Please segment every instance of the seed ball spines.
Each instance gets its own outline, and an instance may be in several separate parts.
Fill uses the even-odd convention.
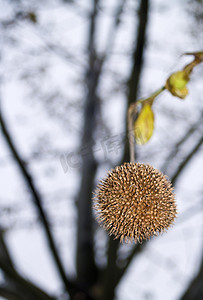
[[[144,240],[167,230],[173,223],[177,213],[175,197],[171,183],[166,176],[152,166],[139,163],[125,163],[110,171],[104,179],[100,181],[95,191],[94,202],[94,208],[96,209],[98,222],[112,235],[121,240],[129,241],[134,240],[135,242]]]

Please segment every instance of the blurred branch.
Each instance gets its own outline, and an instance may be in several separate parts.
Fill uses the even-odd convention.
[[[99,59],[96,54],[95,45],[96,24],[99,0],[92,0],[92,4],[93,6],[90,18],[89,33],[87,51],[89,54],[89,62],[85,77],[87,89],[84,110],[84,116],[83,135],[81,141],[81,148],[87,147],[87,154],[82,156],[81,182],[77,200],[78,217],[77,238],[77,280],[87,291],[93,283],[94,284],[97,279],[97,268],[94,259],[93,227],[92,208],[92,192],[94,185],[94,181],[97,168],[97,163],[93,154],[94,137],[94,132],[96,124],[96,115],[98,106],[97,89],[100,75],[103,64],[103,60]]]
[[[120,0],[120,2],[117,7],[116,13],[114,19],[114,21],[110,30],[109,31],[108,37],[107,40],[107,44],[106,53],[109,53],[110,50],[112,50],[113,43],[115,38],[116,30],[117,30],[121,20],[121,16],[123,12],[124,7],[127,1],[125,0]]]
[[[1,296],[6,299],[11,300],[23,300],[22,297],[15,293],[16,292],[10,291],[10,289],[6,287],[0,286],[0,296]]]
[[[0,263],[0,267],[4,273],[7,279],[6,281],[8,286],[9,291],[15,291],[21,297],[26,296],[28,297],[23,299],[27,300],[28,299],[33,300],[37,299],[42,300],[52,300],[56,299],[48,295],[43,291],[37,287],[32,283],[25,279],[21,276],[15,271],[13,271],[7,267],[7,266],[2,260]]]
[[[14,270],[14,266],[10,256],[9,252],[5,243],[3,234],[4,234],[3,230],[0,229],[0,264],[2,259],[5,264],[6,262],[7,267],[11,269],[12,270]]]
[[[112,293],[110,287],[112,285],[114,286],[114,290],[119,283],[121,279],[125,274],[134,257],[140,252],[142,251],[144,246],[145,246],[146,242],[144,242],[141,244],[136,244],[131,251],[131,252],[127,258],[123,259],[118,259],[117,253],[119,244],[119,240],[116,240],[110,239],[109,243],[108,260],[108,264],[109,270],[117,268],[116,269],[114,274],[109,271],[109,273],[104,273],[104,276],[107,287],[109,287],[109,290],[106,290],[106,294],[104,295],[103,299],[111,299],[107,297],[108,293]],[[107,283],[110,281],[111,285]],[[124,267],[121,268],[120,265]]]
[[[139,254],[141,252],[142,252],[146,244],[146,242],[141,243],[143,244],[136,244],[133,248],[129,256],[125,259],[125,263],[123,268],[119,269],[118,273],[117,274],[117,280],[116,278],[117,285],[119,283],[121,279],[125,274],[125,273],[133,260],[135,256]],[[123,262],[120,264],[123,265]]]
[[[12,153],[23,177],[23,178],[31,193],[33,202],[37,210],[39,215],[42,222],[43,228],[45,232],[46,237],[57,269],[62,280],[68,292],[71,294],[74,287],[72,283],[67,279],[61,260],[58,254],[55,242],[50,229],[49,224],[48,217],[43,209],[41,196],[38,192],[36,187],[35,186],[32,178],[28,171],[27,167],[25,163],[21,158],[7,129],[7,127],[1,111],[0,116],[0,118],[2,129],[3,134],[6,142],[9,148]]]
[[[203,262],[203,256],[202,259],[199,270],[197,274],[188,286],[185,292],[181,298],[180,296],[180,300],[202,300],[203,298]]]
[[[2,285],[0,288],[0,295],[4,294],[11,298],[6,298],[8,299],[12,299],[11,297],[13,294],[18,296],[17,300],[18,299],[23,299],[27,300],[28,298],[31,300],[39,299],[40,300],[52,300],[56,299],[52,297],[47,294],[35,285],[30,282],[22,277],[16,270],[13,263],[9,252],[6,244],[4,240],[4,235],[3,231],[0,231],[0,267],[4,274],[7,279],[6,281],[7,287],[8,288],[4,288]]]
[[[133,58],[132,56],[133,64],[132,69],[127,84],[128,82],[128,102],[127,109],[129,108],[131,104],[135,102],[137,98],[139,84],[140,82],[140,77],[142,69],[143,64],[144,50],[146,39],[146,33],[148,18],[149,4],[149,0],[140,0],[139,18],[138,29],[137,37],[133,53]],[[124,152],[123,161],[125,162],[130,160],[129,153],[129,143],[126,143]],[[128,136],[127,132],[128,128],[127,122],[126,120],[126,136]],[[127,121],[127,116],[126,115],[126,119]]]
[[[102,300],[110,300],[114,299],[115,288],[117,284],[116,280],[116,276],[118,271],[116,261],[117,263],[117,253],[119,245],[119,239],[115,240],[111,237],[109,237],[108,249],[107,256],[107,265],[106,269],[103,274],[104,290]]]
[[[57,57],[62,58],[63,58],[64,62],[68,63],[72,63],[72,64],[80,67],[85,65],[86,63],[86,59],[85,61],[83,57],[81,60],[80,54],[79,58],[76,58],[76,56],[69,52],[63,46],[58,43],[56,44],[50,42],[45,39],[47,38],[41,35],[39,37],[42,39],[45,44],[46,50],[47,50],[56,55]]]
[[[141,0],[140,3],[139,16],[138,33],[137,37],[136,46],[134,49],[133,56],[133,65],[130,78],[128,82],[128,108],[137,98],[138,90],[143,63],[144,51],[146,39],[146,31],[148,19],[149,1],[147,0]]]
[[[35,27],[39,29],[40,34],[39,32],[38,37],[42,40],[43,44],[44,42],[45,50],[49,51],[65,61],[67,63],[71,63],[78,66],[84,65],[84,59],[82,59],[76,58],[76,56],[72,54],[58,42],[59,43],[54,43],[50,41],[51,40],[47,38],[47,33],[42,26],[38,22],[36,13],[33,11],[18,11],[12,18],[5,20],[0,20],[0,24],[5,30],[8,29],[12,28],[14,26],[26,21],[32,23]],[[34,54],[36,54],[36,51],[34,51]],[[37,36],[37,31],[35,33]],[[41,56],[41,51],[40,54]]]
[[[97,90],[102,72],[103,65],[109,54],[109,51],[113,42],[116,30],[120,22],[120,17],[122,13],[125,1],[120,1],[115,16],[114,21],[109,33],[106,52],[100,59],[96,52],[95,40],[97,16],[98,12],[99,0],[93,0],[93,8],[90,20],[88,48],[89,58],[89,66],[86,73],[87,89],[87,93],[84,117],[84,129],[82,141],[82,145],[88,145],[88,155],[83,157],[82,178],[81,185],[78,197],[78,222],[77,265],[79,282],[81,282],[85,285],[91,284],[97,280],[97,271],[94,260],[92,217],[91,206],[92,190],[94,186],[94,181],[97,167],[97,163],[95,160],[92,149],[94,144],[93,136],[96,124],[96,117],[99,107],[99,103],[97,94]]]
[[[0,22],[1,26],[5,28],[15,25],[17,22],[27,20],[33,23],[36,23],[37,21],[37,17],[34,12],[28,11],[17,11],[14,16],[10,19],[4,20],[0,20]]]
[[[133,66],[129,77],[128,84],[128,102],[127,109],[131,103],[135,101],[137,97],[138,89],[143,62],[144,49],[146,37],[146,31],[148,18],[149,4],[149,0],[140,0],[139,15],[139,20],[137,34],[137,38],[135,44],[132,60],[133,60]],[[114,259],[107,266],[105,271],[106,283],[104,294],[104,298],[102,299],[108,300],[112,300],[114,296],[116,286],[125,272],[126,270],[120,271],[116,264],[118,247],[119,247],[119,241],[113,241],[111,237],[109,239],[108,257],[109,263],[112,257]],[[126,143],[123,157],[123,161],[129,161],[129,148],[128,143]],[[117,279],[112,282],[112,278],[114,278],[115,274],[120,274]],[[136,252],[136,249],[132,254],[132,258],[129,258],[129,265]],[[128,134],[127,123],[126,121],[126,137]],[[136,27],[137,30],[137,24]]]
[[[188,221],[189,218],[193,218],[198,214],[203,212],[203,198],[202,200],[189,207],[189,208],[180,214],[177,221],[177,224],[179,224],[185,221]]]
[[[176,182],[182,172],[187,165],[193,157],[195,153],[199,150],[203,142],[203,138],[201,135],[201,137],[197,142],[195,146],[193,148],[188,154],[185,158],[179,165],[173,175],[171,179],[172,184],[175,185]]]
[[[199,131],[202,126],[202,124],[203,112],[202,112],[199,119],[192,125],[184,135],[175,145],[171,152],[166,159],[164,164],[162,168],[163,173],[167,173],[168,166],[170,166],[171,162],[175,157],[176,159],[177,154],[180,152],[182,144],[183,145],[195,132]]]

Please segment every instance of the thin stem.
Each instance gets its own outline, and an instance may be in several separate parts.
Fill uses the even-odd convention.
[[[137,112],[137,106],[140,104],[149,103],[152,105],[153,102],[156,97],[165,90],[165,86],[163,86],[152,94],[151,95],[150,97],[143,99],[138,100],[130,105],[128,111],[128,132],[129,146],[130,158],[130,162],[135,162],[135,150],[134,148],[135,144],[134,125],[134,120],[136,116]]]
[[[135,153],[134,148],[135,144],[134,127],[134,118],[136,114],[137,110],[137,106],[136,103],[132,103],[129,108],[128,111],[128,134],[129,144],[130,158],[130,162],[135,162]]]
[[[141,99],[136,101],[137,105],[139,104],[143,104],[144,102],[152,104],[156,97],[160,94],[166,89],[164,85],[163,87],[162,87],[153,93],[147,98]]]

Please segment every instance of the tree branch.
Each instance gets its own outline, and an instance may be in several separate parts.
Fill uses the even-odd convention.
[[[146,32],[148,17],[149,4],[149,0],[140,0],[139,17],[138,32],[132,59],[133,59],[133,66],[129,77],[128,84],[128,101],[127,110],[131,103],[132,103],[136,100],[137,96],[140,77],[141,72],[143,64],[143,59],[144,49],[146,37]],[[108,255],[109,259],[114,258],[112,262],[107,265],[105,272],[105,276],[109,278],[114,278],[117,274],[121,273],[117,265],[116,265],[118,246],[119,248],[119,241],[113,241],[112,238],[109,238],[109,246]],[[114,296],[115,288],[122,276],[121,274],[120,277],[113,281],[111,280],[106,281],[106,284],[104,294],[105,300],[112,300]],[[129,153],[129,145],[128,141],[125,145],[124,153],[122,161],[126,162],[130,160]],[[128,136],[128,125],[126,121],[126,136]]]
[[[140,81],[140,77],[143,65],[144,51],[146,40],[146,33],[148,18],[149,4],[149,0],[140,0],[139,19],[138,29],[138,33],[136,42],[136,46],[133,53],[133,65],[130,78],[128,82],[128,108],[137,98],[138,90]]]
[[[15,268],[6,244],[4,240],[4,234],[1,230],[0,233],[0,267],[4,274],[7,279],[7,287],[5,288],[4,289],[2,285],[0,289],[0,294],[5,293],[9,296],[16,295],[21,298],[16,298],[19,299],[28,299],[33,300],[37,299],[42,300],[54,300],[56,299],[52,297],[47,294],[35,285],[30,282],[22,277],[16,270]],[[29,298],[26,298],[26,294],[27,296]]]
[[[115,16],[114,21],[110,30],[109,31],[107,41],[106,54],[110,53],[109,52],[112,48],[114,40],[115,40],[116,32],[120,23],[120,19],[123,12],[124,7],[126,3],[126,0],[120,0],[120,3],[118,4]]]
[[[129,75],[128,86],[128,97],[127,110],[130,106],[130,105],[136,101],[137,97],[141,74],[142,69],[143,65],[144,50],[146,39],[146,33],[148,18],[149,4],[149,0],[140,0],[139,19],[138,30],[137,39],[136,41],[132,59],[133,59],[133,64],[130,76]],[[129,151],[129,144],[128,141],[125,145],[123,160],[125,162],[130,160]],[[128,136],[127,131],[128,133],[128,125],[126,120],[126,137]],[[126,115],[126,119],[127,121],[127,117]],[[126,114],[127,116],[127,111]]]
[[[106,269],[103,274],[104,289],[103,294],[102,300],[110,300],[114,299],[114,296],[116,284],[117,267],[116,263],[117,259],[117,253],[119,245],[119,239],[115,240],[111,237],[109,237],[109,242],[107,256],[107,265]]]
[[[175,185],[176,182],[182,172],[194,155],[199,149],[201,146],[203,142],[203,137],[201,137],[198,141],[194,147],[188,154],[182,162],[183,163],[180,163],[178,167],[174,173],[174,174],[171,179],[172,184]]]
[[[6,299],[11,300],[23,300],[25,299],[21,299],[23,298],[14,292],[9,290],[11,289],[1,286],[0,286],[0,296],[1,296]]]
[[[125,258],[125,264],[123,268],[118,270],[116,281],[118,285],[121,279],[125,274],[125,273],[133,260],[135,256],[139,254],[141,252],[142,252],[147,242],[145,241],[141,244],[136,244],[132,250],[130,254],[127,258],[126,260]],[[123,262],[120,264],[123,265]]]
[[[14,271],[15,269],[13,262],[9,253],[8,249],[4,240],[4,233],[2,229],[0,229],[0,261],[2,260],[6,263],[7,267]]]
[[[192,125],[184,135],[175,145],[173,149],[166,159],[164,164],[162,168],[163,173],[167,173],[168,166],[172,163],[171,162],[176,156],[180,151],[180,147],[196,132],[199,131],[202,125],[202,121],[203,113],[201,113],[201,115],[199,119]]]
[[[93,237],[93,226],[91,209],[92,205],[91,201],[97,165],[93,153],[93,149],[94,141],[93,136],[96,124],[96,117],[99,106],[97,91],[104,63],[109,54],[110,46],[113,42],[114,34],[120,22],[120,17],[123,10],[124,2],[126,1],[121,1],[116,12],[115,19],[114,21],[108,37],[106,52],[100,59],[96,52],[95,38],[98,7],[99,1],[94,0],[94,5],[90,20],[89,37],[88,45],[89,61],[89,66],[86,74],[87,88],[87,92],[84,116],[84,129],[82,141],[82,146],[88,146],[88,155],[83,156],[83,161],[81,178],[81,185],[78,197],[78,223],[77,262],[78,278],[80,283],[87,286],[97,281],[97,269],[94,260]]]
[[[84,288],[88,290],[92,284],[94,284],[97,279],[97,268],[94,259],[93,225],[92,210],[92,192],[94,185],[94,181],[97,168],[97,163],[94,157],[93,152],[94,139],[93,136],[96,124],[96,114],[98,106],[97,95],[97,89],[100,75],[103,63],[103,60],[99,60],[96,54],[95,45],[95,41],[96,21],[97,17],[99,0],[93,0],[93,8],[90,20],[88,48],[89,58],[89,63],[85,78],[87,86],[87,91],[85,103],[84,114],[83,136],[81,142],[81,149],[87,148],[86,155],[82,155],[82,160],[81,181],[80,188],[77,199],[78,218],[77,239],[77,279],[79,283]]]
[[[73,284],[73,283],[68,280],[66,275],[60,258],[58,254],[56,245],[49,226],[49,222],[48,217],[43,209],[41,196],[37,190],[37,189],[34,184],[33,180],[30,174],[27,169],[26,165],[21,158],[19,153],[16,148],[7,128],[6,124],[1,111],[0,114],[0,118],[2,129],[3,134],[6,142],[9,148],[12,153],[15,160],[19,168],[26,185],[27,185],[31,193],[32,197],[33,203],[36,208],[44,229],[45,233],[51,252],[54,261],[59,274],[68,292],[71,294],[74,288],[75,288]]]
[[[190,284],[188,286],[182,297],[181,296],[180,300],[202,300],[203,298],[203,262],[203,256],[202,259],[198,273],[194,278]]]

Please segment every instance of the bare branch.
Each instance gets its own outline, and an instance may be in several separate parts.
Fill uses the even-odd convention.
[[[120,23],[121,16],[123,12],[124,7],[126,3],[126,0],[120,0],[120,2],[117,7],[116,13],[114,19],[114,21],[110,30],[109,31],[107,42],[106,54],[108,54],[112,47],[115,37],[115,35]]]
[[[203,211],[203,198],[202,200],[198,202],[191,206],[179,215],[178,219],[177,224],[179,224],[185,221],[188,221],[190,217],[191,218],[194,218],[197,214],[201,214]]]
[[[15,269],[12,261],[8,250],[3,237],[4,233],[3,230],[0,229],[0,260],[2,260],[6,263],[7,267],[11,269],[12,270],[14,270]]]
[[[133,57],[133,64],[131,72],[131,75],[128,84],[129,88],[128,89],[128,106],[137,99],[138,89],[140,80],[140,76],[142,69],[143,63],[144,51],[146,39],[146,31],[148,19],[149,1],[147,0],[142,0],[140,3],[139,15],[138,36],[137,34],[136,46],[134,50]]]
[[[7,129],[7,127],[1,111],[0,118],[1,123],[2,127],[2,131],[6,142],[9,148],[12,153],[15,160],[19,168],[24,180],[30,191],[32,196],[33,203],[36,208],[42,222],[43,228],[45,232],[45,235],[47,239],[56,267],[63,282],[67,290],[70,294],[74,288],[73,283],[68,280],[66,275],[60,258],[57,249],[56,244],[52,235],[49,225],[50,224],[46,213],[43,208],[41,196],[38,191],[34,184],[34,182],[30,174],[27,169],[26,165],[21,158],[19,153],[16,148],[12,139]]]
[[[150,0],[144,0],[140,2],[139,16],[138,33],[134,49],[132,60],[133,60],[133,64],[130,76],[129,75],[128,86],[128,103],[127,108],[129,108],[131,104],[135,102],[137,98],[138,90],[143,63],[144,51],[145,44],[146,38],[146,31],[148,19],[149,1]],[[124,152],[123,161],[128,161],[130,160],[129,153],[129,145],[130,144],[126,143]],[[126,137],[128,128],[127,123],[126,125]]]
[[[117,276],[117,280],[116,278],[117,284],[118,284],[132,262],[135,256],[136,256],[142,251],[143,251],[144,248],[147,242],[145,241],[141,244],[136,244],[132,250],[130,254],[127,258],[126,260],[125,258],[125,265],[124,262],[120,263],[123,265],[124,264],[124,267],[118,271]]]
[[[0,296],[1,296],[6,299],[11,300],[24,300],[25,298],[24,299],[16,293],[12,291],[8,288],[6,287],[0,286]]]
[[[109,49],[107,44],[106,53],[100,58],[98,57],[96,49],[95,40],[99,0],[93,0],[93,8],[90,20],[89,37],[88,45],[87,45],[89,56],[89,65],[86,73],[87,91],[86,102],[84,116],[84,129],[82,141],[82,146],[88,145],[88,155],[83,157],[83,162],[81,178],[81,187],[78,196],[78,222],[77,255],[77,261],[78,279],[83,285],[87,285],[97,280],[96,272],[97,272],[94,260],[92,217],[91,206],[92,190],[94,186],[94,181],[97,167],[97,163],[95,160],[92,149],[94,144],[93,135],[96,124],[96,117],[99,106],[97,91],[104,63],[109,54]],[[124,3],[126,1],[122,1],[116,13],[115,20],[109,34],[109,38],[112,33],[118,28],[119,22],[119,18],[122,12]]]
[[[103,296],[102,300],[110,300],[114,299],[114,295],[116,284],[116,275],[118,270],[117,267],[116,263],[117,257],[117,253],[119,245],[119,240],[112,240],[114,239],[110,237],[109,240],[109,244],[107,256],[108,261],[107,262],[107,267],[104,273],[103,274],[104,289]]]
[[[4,240],[4,234],[1,230],[0,235],[0,267],[4,274],[7,279],[6,284],[7,282],[7,289],[3,288],[3,286],[1,286],[0,291],[0,295],[4,293],[8,295],[12,296],[13,293],[19,296],[24,296],[16,299],[28,299],[33,300],[37,299],[42,300],[52,300],[56,299],[52,297],[47,294],[35,285],[30,282],[22,277],[16,270],[14,267],[14,263],[13,263],[9,252],[6,244]],[[25,297],[27,294],[28,298]],[[11,299],[13,298],[9,298],[7,299]]]
[[[181,300],[199,300],[203,299],[203,283],[202,285],[203,279],[203,256],[202,259],[198,273],[191,282],[183,295],[180,299]]]
[[[139,16],[139,20],[137,40],[136,39],[133,55],[133,66],[129,77],[128,84],[128,103],[127,108],[136,100],[138,89],[140,76],[143,64],[143,58],[146,35],[146,31],[148,18],[148,14],[149,0],[140,0]],[[114,278],[115,274],[119,274],[120,270],[118,268],[116,264],[117,253],[119,245],[119,241],[113,241],[110,237],[109,242],[109,248],[108,255],[109,259],[114,258],[111,263],[107,265],[104,276],[108,278]],[[125,271],[121,272],[120,273],[121,274],[113,283],[111,279],[106,282],[104,293],[104,299],[109,300],[113,299],[116,286],[121,278]],[[126,143],[123,157],[123,161],[129,161],[129,145],[130,144]],[[128,127],[126,123],[126,135],[127,137]],[[129,265],[130,263],[132,259],[129,259]]]
[[[193,124],[192,124],[188,130],[184,135],[176,144],[171,152],[166,159],[164,164],[162,168],[161,168],[164,173],[167,173],[168,166],[170,165],[172,160],[176,159],[177,154],[181,151],[181,147],[195,132],[199,131],[202,125],[202,121],[203,113],[201,113],[200,118]]]
[[[175,185],[176,182],[182,172],[187,165],[193,157],[195,153],[199,150],[203,142],[203,137],[201,137],[197,142],[193,149],[191,150],[182,162],[183,163],[180,163],[173,175],[171,179],[172,184]]]
[[[93,225],[92,210],[92,192],[94,185],[94,181],[97,168],[97,163],[94,157],[93,152],[94,139],[93,135],[96,124],[96,116],[98,105],[97,89],[103,64],[103,60],[99,59],[96,54],[95,43],[95,38],[96,24],[99,0],[92,0],[93,8],[90,19],[89,34],[89,38],[87,48],[89,55],[89,63],[85,78],[87,87],[87,91],[85,103],[84,114],[83,136],[81,143],[81,148],[88,147],[87,155],[82,155],[82,160],[81,181],[77,204],[78,212],[77,244],[77,278],[80,284],[87,290],[97,279],[97,268],[94,259]]]

